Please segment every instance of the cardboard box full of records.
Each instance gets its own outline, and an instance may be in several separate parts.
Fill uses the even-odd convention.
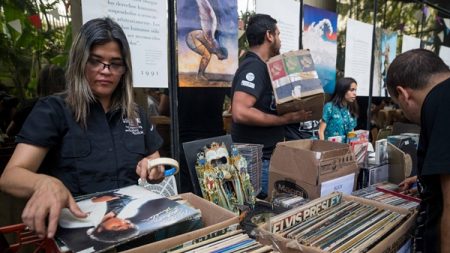
[[[311,253],[326,252],[396,252],[409,238],[409,234],[415,221],[416,212],[411,212],[406,209],[392,206],[366,199],[339,193],[333,193],[327,196],[312,201],[305,205],[288,211],[273,217],[266,223],[259,227],[262,236],[259,237],[260,242],[265,243],[277,242],[282,252],[292,253],[297,252]]]

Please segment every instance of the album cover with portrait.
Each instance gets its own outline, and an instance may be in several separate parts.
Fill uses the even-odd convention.
[[[126,245],[132,247],[166,238],[201,228],[201,216],[200,211],[147,190],[139,186],[127,187],[82,197],[76,202],[82,210],[88,214],[87,218],[81,219],[76,217],[66,208],[62,210],[55,238],[67,247],[71,252],[101,252],[113,248],[121,247],[126,250]]]

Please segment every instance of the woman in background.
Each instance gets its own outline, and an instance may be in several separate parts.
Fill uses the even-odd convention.
[[[322,118],[319,127],[319,138],[322,140],[327,140],[331,137],[343,138],[340,140],[346,143],[346,137],[348,132],[353,131],[356,126],[357,122],[356,120],[358,116],[358,107],[356,101],[357,82],[353,78],[345,77],[338,80],[336,84],[335,91],[330,100],[324,105]]]

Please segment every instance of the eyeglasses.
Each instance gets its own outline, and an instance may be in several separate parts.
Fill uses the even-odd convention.
[[[126,68],[126,66],[122,63],[112,63],[108,64],[96,59],[90,58],[89,57],[87,62],[89,67],[94,71],[100,71],[106,69],[104,68],[108,68],[109,71],[114,74],[122,74],[125,72]]]

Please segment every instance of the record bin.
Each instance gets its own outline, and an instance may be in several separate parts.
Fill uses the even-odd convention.
[[[194,231],[169,238],[124,251],[126,253],[137,253],[160,252],[170,249],[179,245],[188,244],[192,241],[202,237],[206,238],[218,234],[237,229],[237,226],[239,222],[239,217],[232,212],[210,202],[191,193],[185,193],[178,195],[195,208],[200,209],[202,214],[202,220],[206,227]]]
[[[280,235],[279,233],[272,233],[272,231],[276,231],[279,227],[277,227],[277,221],[284,220],[284,224],[288,224],[288,219],[285,217],[296,217],[296,219],[301,225],[301,219],[297,219],[299,214],[304,215],[307,209],[311,217],[317,217],[317,213],[320,213],[319,209],[312,211],[314,207],[324,206],[324,202],[329,201],[331,204],[330,197],[341,193],[334,193],[327,196],[312,201],[305,205],[294,209],[274,217],[271,221],[265,223],[259,226],[257,232],[259,241],[264,244],[271,245],[276,244],[281,250],[281,252],[292,253],[299,253],[297,252],[309,253],[334,252],[332,251],[326,251],[316,247],[303,245],[295,239],[289,239]],[[368,206],[390,211],[401,215],[405,217],[399,225],[394,227],[394,229],[383,236],[378,240],[373,240],[377,243],[365,252],[396,252],[407,240],[411,238],[411,232],[416,218],[417,212],[412,212],[406,209],[392,206],[370,200],[348,195],[341,195],[343,200],[367,205]],[[323,238],[327,238],[330,235],[326,233]],[[365,237],[361,237],[365,240],[370,240]],[[337,241],[342,237],[336,237]],[[309,221],[305,217],[304,221]],[[272,228],[270,228],[270,224],[272,224]],[[335,207],[343,204],[341,203]],[[390,225],[386,223],[388,227]]]

